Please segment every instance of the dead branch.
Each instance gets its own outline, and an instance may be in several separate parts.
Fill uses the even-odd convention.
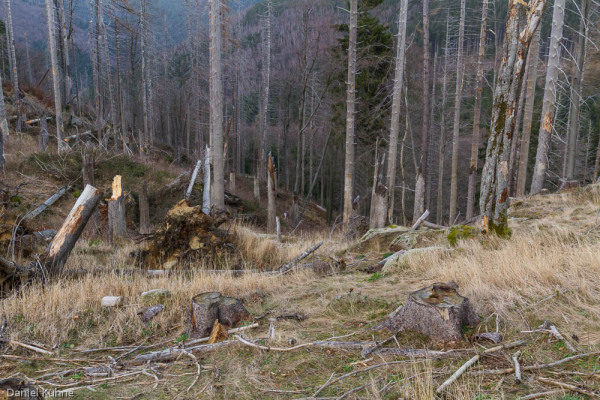
[[[262,350],[269,351],[288,352],[307,347],[335,348],[350,349],[356,350],[358,349],[362,349],[366,346],[374,346],[375,342],[349,342],[327,341],[318,341],[305,343],[287,348],[282,348],[259,345],[241,337],[240,335],[234,335],[235,338],[241,343],[248,346]]]
[[[467,369],[473,365],[480,359],[482,355],[491,353],[505,349],[511,348],[523,345],[527,342],[523,340],[519,340],[508,344],[494,347],[485,350],[481,353],[476,355],[470,359],[464,364],[449,378],[441,385],[440,385],[436,391],[436,393],[440,393],[447,387],[458,379]]]
[[[21,347],[38,353],[49,355],[53,355],[53,353],[49,351],[42,349],[42,348],[31,345],[17,341],[4,339],[0,338],[0,342],[1,342]]]
[[[296,264],[302,260],[307,257],[318,249],[323,245],[323,242],[321,242],[306,251],[288,263],[279,268],[279,275],[284,274],[286,273],[293,268]]]
[[[562,392],[559,390],[554,390],[552,391],[548,391],[537,393],[532,394],[521,397],[520,400],[528,400],[540,398],[546,398],[553,395]]]
[[[527,371],[536,370],[554,367],[574,360],[594,356],[600,354],[600,351],[594,352],[576,355],[564,358],[560,360],[549,363],[525,366],[520,369],[523,371]],[[507,368],[505,369],[488,370],[480,371],[475,371],[470,374],[474,375],[484,375],[507,374],[512,373],[516,370],[513,368]]]
[[[537,377],[538,381],[555,386],[556,386],[588,396],[592,398],[600,398],[599,394],[586,389],[581,387],[576,386],[562,382],[556,381],[541,377]]]
[[[52,205],[66,193],[70,188],[70,184],[60,189],[43,203],[39,206],[25,215],[24,218],[26,220],[31,220],[43,212]]]
[[[520,384],[522,380],[520,364],[518,360],[521,354],[521,353],[520,349],[519,351],[512,355],[512,360],[514,365],[516,384]]]
[[[430,213],[431,212],[427,209],[418,219],[414,224],[411,229],[413,230],[417,230],[419,227],[428,216],[429,216]]]

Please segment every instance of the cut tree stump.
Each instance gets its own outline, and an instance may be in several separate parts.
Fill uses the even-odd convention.
[[[194,339],[211,335],[216,320],[227,329],[231,329],[240,322],[250,318],[250,314],[238,299],[223,296],[218,292],[207,292],[192,297],[189,327],[189,337]]]
[[[463,325],[475,326],[481,321],[474,311],[468,298],[462,296],[457,293],[458,286],[452,281],[447,283],[436,283],[411,293],[404,305],[392,313],[387,320],[375,327],[375,329],[386,329],[393,332],[411,331],[423,334],[431,338],[433,342],[442,345],[453,345],[462,340],[462,329]]]

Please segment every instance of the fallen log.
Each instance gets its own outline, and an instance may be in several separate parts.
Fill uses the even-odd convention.
[[[59,199],[69,190],[71,186],[69,185],[60,189],[43,203],[28,213],[24,216],[24,220],[31,220],[33,219],[43,212],[52,205]]]
[[[306,251],[288,263],[279,268],[279,274],[285,274],[291,269],[299,262],[313,253],[323,245],[323,242],[321,242]]]
[[[20,266],[13,262],[0,258],[0,293],[4,294],[26,282],[40,276],[47,278],[55,276],[61,273],[69,255],[95,209],[100,199],[100,191],[88,184],[78,199],[48,248],[39,261],[35,261],[25,266]]]
[[[198,160],[194,169],[187,189],[185,195],[185,200],[187,201],[190,199],[193,188],[194,187],[198,172],[200,168],[201,164],[201,160]]]

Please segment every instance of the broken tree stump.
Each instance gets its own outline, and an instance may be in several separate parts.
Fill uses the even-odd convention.
[[[229,329],[241,322],[250,318],[250,314],[242,304],[240,300],[230,297],[223,296],[218,292],[207,292],[194,296],[192,299],[189,324],[189,337],[193,339],[208,336],[212,331],[215,325],[215,321]]]
[[[423,334],[431,338],[433,342],[444,345],[453,345],[462,340],[462,329],[463,325],[476,326],[480,320],[474,311],[468,298],[462,296],[457,293],[458,286],[452,281],[447,283],[436,283],[432,285],[410,293],[407,302],[400,308],[393,312],[387,320],[377,326],[376,329],[386,329],[393,332],[411,331]]]
[[[147,190],[147,182],[144,180],[142,184],[142,190],[139,196],[139,211],[140,215],[139,234],[149,234],[152,232],[150,223],[149,210],[149,206]]]
[[[126,233],[126,220],[125,201],[122,190],[121,175],[115,175],[112,185],[112,197],[108,201],[108,221],[109,243],[114,244],[119,239],[125,237]]]

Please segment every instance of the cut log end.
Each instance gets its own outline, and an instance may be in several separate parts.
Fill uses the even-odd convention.
[[[433,342],[444,346],[453,345],[462,340],[462,329],[463,325],[476,326],[480,320],[474,311],[468,298],[462,296],[457,293],[457,285],[453,281],[448,283],[437,283],[414,292],[410,294],[405,305],[385,321],[375,328],[380,329],[386,329],[394,332],[411,331],[423,334],[431,338]]]
[[[208,336],[213,330],[216,322],[228,329],[233,328],[242,321],[250,319],[250,314],[240,301],[235,298],[222,296],[219,292],[208,292],[194,296],[192,299],[190,319],[190,338],[196,338]]]

